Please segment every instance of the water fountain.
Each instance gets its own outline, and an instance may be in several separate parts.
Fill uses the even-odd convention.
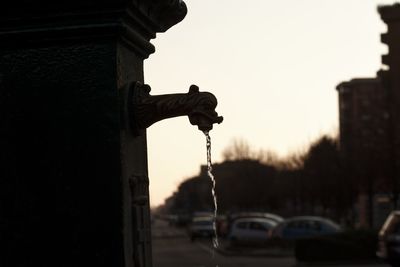
[[[0,258],[0,266],[91,266],[152,267],[147,165],[146,128],[159,120],[175,116],[188,115],[191,123],[206,131],[222,120],[214,111],[216,100],[210,93],[199,92],[195,86],[186,94],[150,96],[148,86],[143,85],[143,60],[156,50],[150,41],[159,32],[164,32],[184,18],[187,11],[185,3],[180,0],[80,0],[59,1],[43,0],[4,1],[0,3],[0,229],[0,238],[5,245]]]
[[[140,135],[144,129],[161,120],[181,116],[188,116],[189,120],[192,125],[197,125],[199,130],[205,134],[206,140],[208,175],[211,179],[212,185],[211,193],[213,198],[214,210],[214,233],[213,244],[214,248],[218,248],[218,239],[216,227],[217,207],[217,200],[215,190],[215,179],[212,173],[211,150],[211,139],[209,133],[215,123],[222,123],[223,117],[218,115],[215,109],[217,105],[217,100],[215,96],[208,92],[200,92],[196,85],[191,85],[188,93],[184,94],[181,93],[151,96],[150,93],[151,89],[149,85],[143,84],[140,82],[133,82],[127,84],[122,91],[125,91],[126,96],[126,109],[124,113],[127,117],[125,119],[130,127],[132,135]]]
[[[215,123],[221,123],[223,119],[215,110],[217,104],[217,100],[214,95],[208,92],[200,92],[198,87],[195,85],[190,86],[188,94],[183,93],[159,95],[153,96],[149,94],[151,90],[150,86],[139,82],[128,83],[124,88],[128,95],[127,100],[127,109],[126,113],[129,117],[129,123],[132,133],[136,135],[153,124],[161,120],[181,116],[188,116],[189,120],[192,125],[197,125],[199,130],[206,132],[210,131]]]

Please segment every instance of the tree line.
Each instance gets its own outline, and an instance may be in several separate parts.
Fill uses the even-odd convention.
[[[218,208],[221,213],[240,211],[260,211],[277,213],[283,216],[308,215],[320,215],[330,217],[336,220],[345,221],[350,224],[353,216],[352,211],[356,195],[356,188],[352,181],[348,168],[340,156],[337,138],[324,135],[311,144],[304,153],[294,153],[284,159],[280,159],[273,153],[266,151],[256,151],[246,142],[242,140],[236,140],[223,151],[223,162],[213,165],[213,171],[216,181],[216,191],[218,199]],[[210,190],[211,184],[204,166],[198,176],[190,178],[181,183],[172,197],[168,200],[170,212],[193,212],[201,210],[211,210],[213,206]]]

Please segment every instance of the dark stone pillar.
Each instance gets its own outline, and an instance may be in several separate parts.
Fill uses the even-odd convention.
[[[121,88],[129,81],[143,81],[143,61],[154,49],[149,40],[181,20],[186,15],[186,7],[182,1],[152,0],[101,0],[78,0],[60,1],[32,0],[10,1],[0,2],[0,238],[3,249],[0,258],[0,266],[39,266],[44,267],[53,266],[151,266],[151,255],[146,140],[145,134],[138,137],[132,136],[127,127],[124,106],[126,93]]]

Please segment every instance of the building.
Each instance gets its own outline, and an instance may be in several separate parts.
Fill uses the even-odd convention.
[[[355,79],[340,83],[337,87],[339,102],[340,136],[340,148],[343,159],[348,165],[354,180],[358,186],[359,200],[356,206],[360,227],[366,226],[379,227],[390,210],[398,207],[398,199],[400,172],[400,113],[400,3],[389,6],[379,6],[378,11],[382,19],[388,25],[388,32],[381,35],[381,41],[388,45],[389,54],[381,56],[384,70],[380,70],[375,78]]]
[[[382,63],[386,66],[386,70],[379,73],[381,77],[383,85],[387,91],[388,95],[388,103],[390,115],[389,120],[389,135],[391,150],[391,170],[393,173],[393,183],[395,195],[395,199],[397,205],[398,198],[397,192],[399,192],[400,176],[400,96],[400,4],[399,3],[389,6],[381,6],[378,8],[381,18],[387,25],[388,31],[381,35],[381,41],[388,46],[388,54],[382,56]],[[395,207],[398,208],[396,204]]]
[[[339,98],[340,142],[340,148],[342,157],[351,172],[353,178],[353,182],[357,185],[359,195],[357,211],[359,220],[358,225],[363,226],[374,225],[374,216],[369,216],[374,214],[373,210],[374,202],[374,195],[390,192],[392,187],[391,175],[388,172],[388,164],[390,160],[389,121],[389,114],[387,100],[387,93],[385,89],[382,85],[381,78],[377,78],[355,79],[349,81],[340,83],[337,87]]]

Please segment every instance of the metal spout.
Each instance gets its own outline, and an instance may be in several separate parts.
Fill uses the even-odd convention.
[[[130,115],[130,126],[134,133],[138,134],[142,130],[161,120],[181,116],[188,116],[189,120],[192,125],[197,125],[199,130],[208,132],[212,129],[214,123],[222,123],[223,117],[218,115],[215,109],[217,105],[217,100],[215,96],[208,92],[199,92],[199,88],[195,85],[191,85],[188,93],[182,94],[150,95],[151,89],[149,85],[139,83],[139,81],[129,85],[129,99],[128,108]]]

